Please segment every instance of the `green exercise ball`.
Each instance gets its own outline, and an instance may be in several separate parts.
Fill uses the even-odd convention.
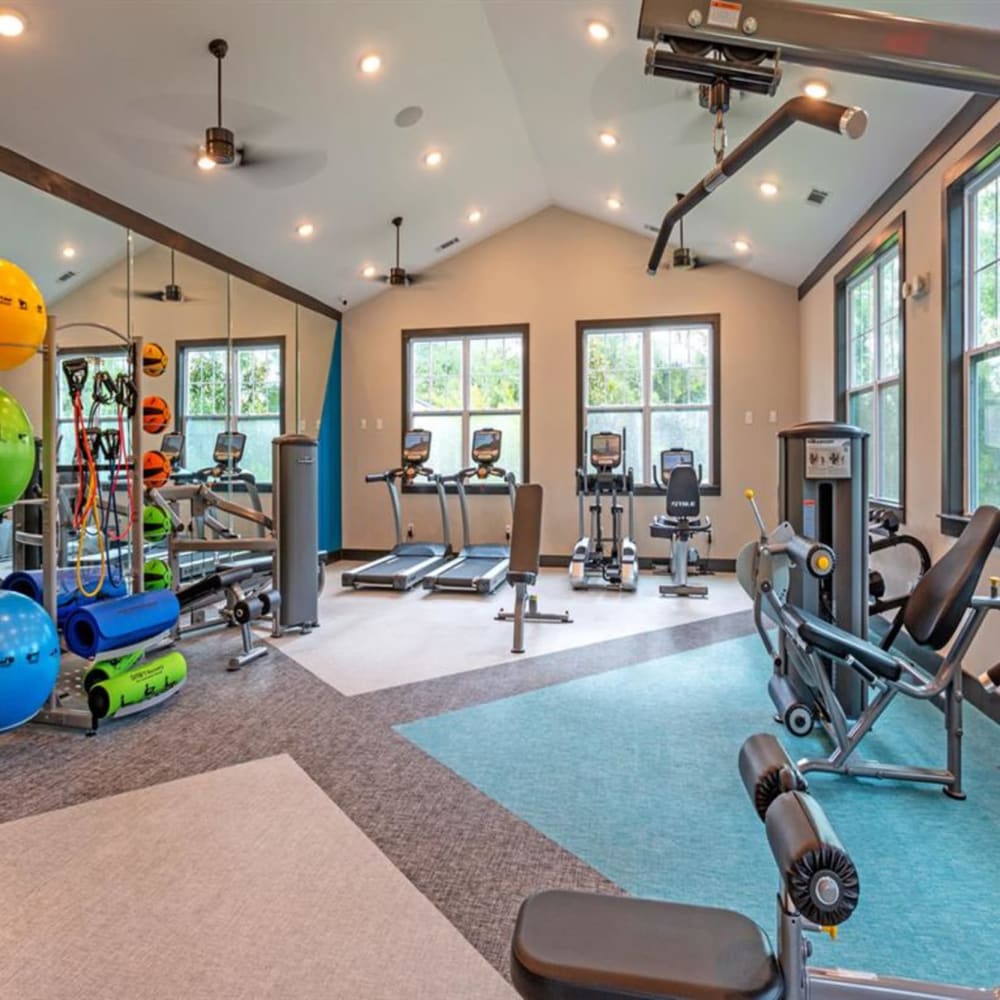
[[[0,388],[0,511],[8,507],[22,496],[30,481],[34,470],[35,452],[33,429],[24,410],[13,396]]]
[[[167,563],[159,559],[150,559],[145,562],[144,567],[143,585],[145,591],[164,590],[170,589],[172,582],[172,573]]]
[[[143,530],[145,539],[150,542],[158,542],[164,540],[171,531],[172,525],[171,519],[167,512],[154,505],[145,505],[143,513]]]

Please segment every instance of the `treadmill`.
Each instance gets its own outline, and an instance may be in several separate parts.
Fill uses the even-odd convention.
[[[404,433],[401,467],[365,476],[366,483],[385,482],[389,492],[395,525],[396,543],[390,554],[342,574],[342,585],[346,587],[381,587],[404,591],[416,585],[431,571],[446,561],[451,554],[447,505],[443,482],[425,464],[430,455],[431,431],[415,429]],[[403,538],[399,494],[397,479],[405,485],[413,483],[418,476],[435,481],[441,512],[444,542],[404,542]]]
[[[500,478],[507,484],[512,511],[515,497],[515,477],[498,466],[501,450],[502,433],[499,429],[487,428],[474,431],[471,454],[474,465],[450,477],[438,477],[443,481],[454,481],[458,492],[463,526],[463,546],[457,557],[426,575],[423,580],[424,588],[430,590],[447,590],[470,591],[481,594],[491,594],[504,582],[509,563],[509,544],[471,544],[466,481],[473,478],[483,484],[491,478]]]

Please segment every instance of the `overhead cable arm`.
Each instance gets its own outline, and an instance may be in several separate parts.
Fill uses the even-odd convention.
[[[743,142],[718,164],[693,188],[670,208],[664,216],[647,268],[649,275],[656,275],[675,224],[768,146],[793,124],[798,121],[855,139],[861,138],[867,128],[868,116],[862,109],[804,97],[798,97],[789,101],[764,122]]]

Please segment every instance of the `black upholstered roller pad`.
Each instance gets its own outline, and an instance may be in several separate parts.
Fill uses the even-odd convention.
[[[777,739],[772,734],[760,733],[748,738],[741,747],[738,760],[740,776],[760,819],[764,820],[769,806],[784,791],[794,788],[805,789],[805,782],[795,765]],[[783,787],[786,780],[792,783],[789,788]]]
[[[795,623],[799,638],[808,645],[822,652],[841,659],[852,657],[876,675],[894,681],[899,679],[902,669],[893,656],[876,645],[798,608],[786,606],[785,612]]]
[[[535,895],[522,903],[512,943],[511,970],[514,986],[525,1000],[756,1000],[779,1000],[784,989],[781,974],[767,936],[753,921],[732,911],[644,900],[552,890]]]
[[[768,840],[782,879],[794,905],[806,919],[824,926],[839,925],[852,914],[858,903],[860,890],[858,873],[818,803],[803,792],[793,791],[782,795],[771,804],[765,820]],[[832,885],[836,892],[829,893]]]

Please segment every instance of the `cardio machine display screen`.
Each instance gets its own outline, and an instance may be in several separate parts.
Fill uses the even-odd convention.
[[[163,436],[159,451],[172,461],[178,457],[183,449],[184,441],[184,435],[179,433],[170,433]]]
[[[430,453],[431,433],[427,431],[409,431],[404,436],[402,455],[404,463],[421,465],[426,462]]]
[[[213,455],[215,462],[220,464],[233,462],[237,464],[242,460],[246,442],[246,435],[240,432],[224,432],[217,435]]]
[[[616,433],[596,433],[591,436],[591,461],[594,467],[600,469],[613,469],[619,465],[622,457],[621,450],[621,435]]]
[[[667,476],[674,470],[682,465],[693,466],[693,451],[687,450],[666,450],[661,452],[660,460],[661,466],[661,474]]]
[[[502,433],[499,429],[481,429],[474,432],[471,452],[473,461],[482,464],[488,464],[497,462],[500,456]]]

